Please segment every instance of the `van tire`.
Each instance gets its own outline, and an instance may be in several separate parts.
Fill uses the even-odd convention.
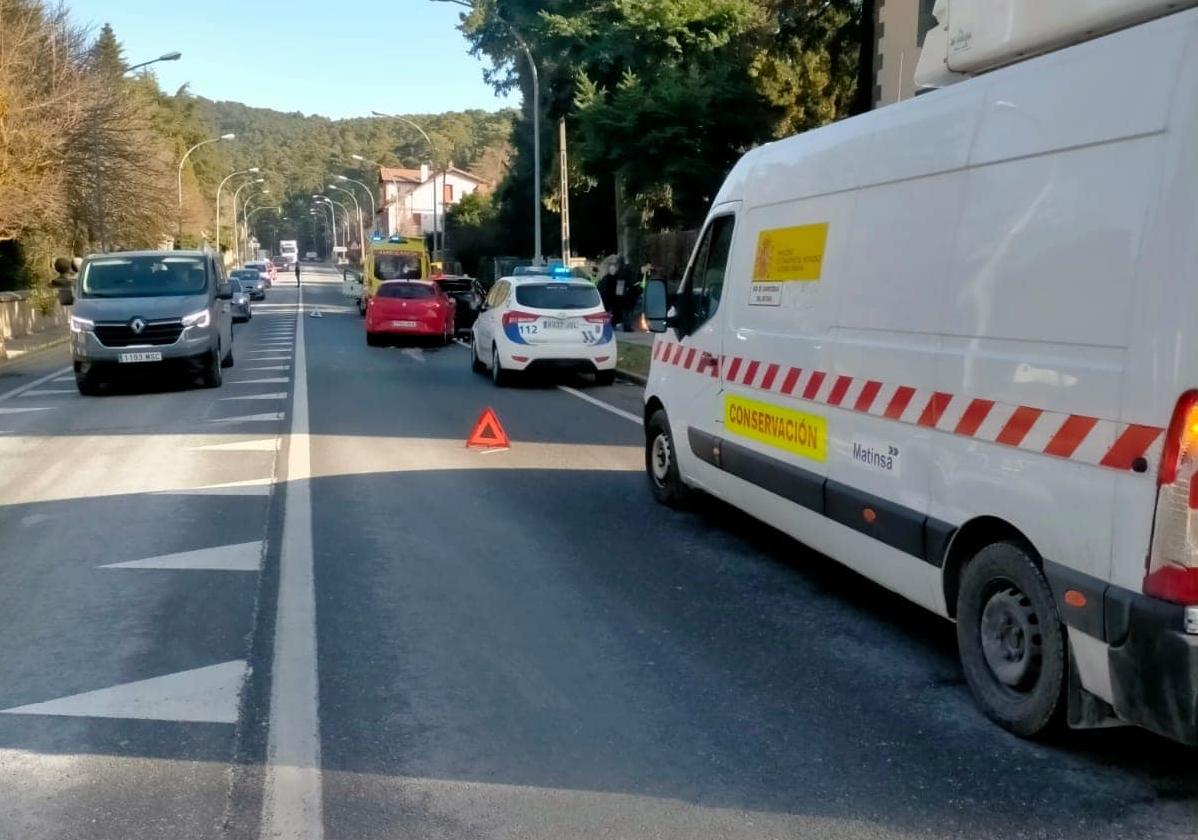
[[[646,473],[652,494],[658,502],[673,508],[684,508],[693,497],[693,491],[682,481],[678,468],[674,441],[665,410],[658,410],[652,414],[646,427],[646,440],[645,457]]]
[[[220,388],[223,382],[222,365],[223,367],[219,346],[218,349],[213,351],[209,354],[209,358],[206,369],[202,375],[202,382],[204,387],[211,388]]]
[[[964,674],[978,704],[993,721],[1019,736],[1031,738],[1046,732],[1060,718],[1064,707],[1064,689],[1068,666],[1065,635],[1049,585],[1026,547],[1012,542],[997,542],[984,547],[964,566],[957,601],[957,638]]]
[[[76,374],[76,384],[79,393],[84,396],[98,396],[102,394],[102,384],[95,376]]]

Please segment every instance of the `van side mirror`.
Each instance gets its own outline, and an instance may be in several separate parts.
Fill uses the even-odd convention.
[[[649,279],[646,284],[644,295],[643,311],[650,331],[656,333],[664,333],[672,323],[673,319],[669,317],[668,295],[665,281],[660,279]]]
[[[232,300],[233,295],[231,285],[227,283],[222,283],[217,286],[216,298],[220,300]]]

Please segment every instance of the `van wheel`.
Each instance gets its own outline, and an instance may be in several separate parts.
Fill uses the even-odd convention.
[[[692,491],[681,479],[677,464],[674,442],[665,410],[658,410],[652,415],[646,428],[645,464],[651,490],[656,500],[661,503],[674,508],[683,508],[692,497]]]
[[[228,352],[222,360],[221,365],[222,368],[232,368],[235,363],[234,352],[232,347],[230,347]]]
[[[78,391],[81,395],[88,396],[99,396],[102,392],[102,383],[93,376],[87,375],[76,374],[76,383]]]
[[[202,380],[204,387],[211,388],[217,388],[221,386],[223,381],[221,354],[219,348],[211,353],[205,370],[202,376]]]
[[[486,368],[484,363],[479,358],[477,352],[477,346],[473,340],[473,336],[471,336],[470,352],[471,354],[471,368],[472,372],[481,374],[485,372]]]
[[[997,723],[1022,737],[1034,737],[1050,727],[1064,707],[1062,700],[1067,666],[1064,633],[1049,586],[1025,547],[1002,541],[982,548],[964,568],[957,603],[957,632],[959,652],[967,682],[983,711]]]

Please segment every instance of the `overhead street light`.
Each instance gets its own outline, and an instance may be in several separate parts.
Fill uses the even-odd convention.
[[[249,241],[248,213],[250,208],[250,203],[254,197],[269,196],[271,192],[269,188],[263,188],[260,192],[249,195],[246,199],[242,206],[243,232],[245,243],[245,256],[247,260],[250,257],[248,245]]]
[[[361,206],[352,190],[333,184],[329,184],[327,188],[339,190],[349,195],[353,201],[357,212],[359,231],[359,254],[360,260],[364,260],[364,244],[365,240],[364,233],[364,224]]]
[[[333,207],[333,202],[325,196],[317,194],[313,194],[313,198],[321,208],[328,210],[332,224],[332,231],[333,247],[336,248],[338,243],[335,211]]]
[[[251,185],[263,183],[266,179],[259,177],[250,180],[242,184],[234,191],[233,202],[234,234],[235,234],[236,252],[235,257],[237,262],[241,263],[240,235],[238,232],[238,198],[242,190]]]
[[[221,193],[224,186],[231,178],[241,175],[248,174],[257,174],[261,171],[259,167],[252,167],[247,169],[234,172],[224,178],[220,183],[216,192],[216,230],[215,241],[217,254],[220,255],[221,217]],[[235,218],[235,229],[236,227],[236,216]]]
[[[202,141],[190,147],[183,155],[178,165],[177,182],[177,212],[178,216],[177,223],[177,233],[176,248],[178,244],[178,240],[182,238],[182,216],[183,208],[182,185],[182,168],[192,152],[201,147],[215,142],[235,140],[235,133],[227,133],[217,137]]]
[[[175,51],[161,55],[157,58],[153,59],[133,65],[125,69],[124,73],[127,74],[139,69],[161,62],[175,61],[179,60],[182,56],[181,52]]]
[[[337,175],[338,180],[352,183],[361,187],[365,190],[370,200],[372,215],[372,231],[377,231],[377,209],[374,198],[373,189],[361,182],[344,175]]]
[[[509,31],[524,53],[530,69],[532,86],[532,106],[534,145],[534,263],[538,265],[543,264],[541,224],[542,187],[540,142],[541,138],[540,125],[540,105],[539,72],[531,50],[526,41],[514,27],[497,14],[495,16]],[[473,10],[475,5],[469,0],[435,0],[433,1],[451,3]]]

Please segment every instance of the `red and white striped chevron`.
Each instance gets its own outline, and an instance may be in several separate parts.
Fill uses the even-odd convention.
[[[854,376],[836,375],[735,356],[716,356],[679,343],[658,339],[653,346],[653,361],[719,379],[722,371],[725,380],[763,391],[1014,448],[1113,469],[1129,470],[1138,457],[1155,464],[1161,445],[1163,428],[1065,413],[930,390]]]

